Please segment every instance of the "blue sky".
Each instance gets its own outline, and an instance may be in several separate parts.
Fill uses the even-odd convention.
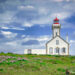
[[[0,52],[6,52],[4,53],[8,52],[19,53],[23,53],[24,49],[28,49],[29,48],[33,49],[38,48],[36,49],[41,48],[39,49],[44,48],[45,48],[45,46],[46,42],[50,40],[52,36],[52,32],[51,27],[53,23],[53,19],[57,16],[59,18],[61,26],[61,35],[65,40],[67,32],[69,36],[70,50],[70,54],[75,55],[75,0],[0,0]]]

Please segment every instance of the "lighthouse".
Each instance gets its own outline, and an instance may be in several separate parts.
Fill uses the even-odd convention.
[[[46,45],[46,54],[51,55],[69,55],[69,45],[68,41],[64,40],[61,36],[60,34],[61,24],[59,23],[59,19],[57,17],[53,20],[52,29],[52,39],[47,42]]]
[[[53,36],[54,37],[58,35],[59,37],[60,35],[60,31],[61,25],[59,23],[59,19],[56,17],[54,20],[54,22],[52,26]]]

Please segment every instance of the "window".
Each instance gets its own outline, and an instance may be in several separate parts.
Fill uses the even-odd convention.
[[[56,45],[59,45],[59,40],[56,40]]]
[[[49,53],[52,54],[53,54],[53,48],[51,46],[49,49]]]
[[[28,49],[28,54],[31,54],[31,49]]]
[[[57,37],[57,33],[56,31],[56,35]]]
[[[62,48],[62,52],[65,53],[66,52],[66,48]]]
[[[59,48],[56,48],[56,53],[59,53]]]

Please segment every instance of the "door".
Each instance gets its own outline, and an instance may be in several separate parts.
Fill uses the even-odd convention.
[[[59,48],[57,46],[56,50],[56,54],[59,54]]]

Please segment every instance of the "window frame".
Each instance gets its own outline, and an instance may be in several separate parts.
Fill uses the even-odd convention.
[[[59,45],[59,40],[56,40],[56,45]]]
[[[64,46],[62,49],[63,54],[64,53],[66,53],[66,48]]]
[[[27,53],[30,54],[32,53],[32,50],[30,49],[28,49]]]
[[[57,37],[57,33],[56,31],[56,35]]]
[[[59,52],[60,48],[56,47],[58,48],[55,48],[57,54],[58,53],[59,55],[60,50]]]

